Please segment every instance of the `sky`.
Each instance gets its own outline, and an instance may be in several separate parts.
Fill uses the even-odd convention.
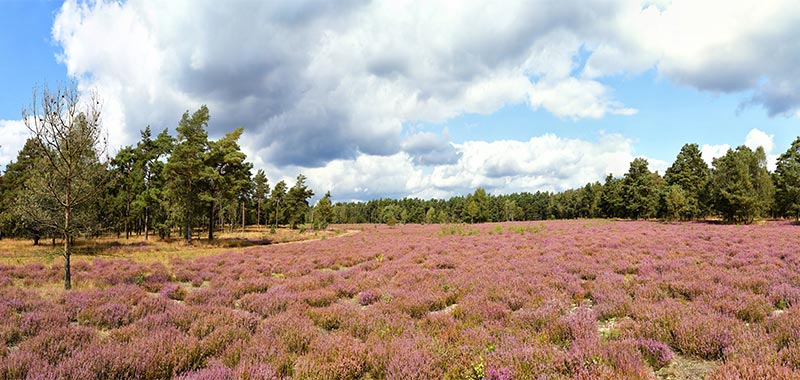
[[[271,184],[305,174],[317,195],[330,191],[334,200],[345,201],[392,197],[444,198],[468,193],[481,186],[491,193],[559,191],[602,180],[608,173],[623,176],[633,158],[644,157],[662,175],[685,143],[697,143],[709,163],[733,146],[765,147],[770,169],[800,132],[800,8],[792,1],[587,1],[355,0],[230,1],[182,0],[76,1],[0,0],[0,168],[14,159],[28,136],[20,111],[30,105],[34,86],[74,83],[84,96],[94,90],[100,97],[112,155],[124,145],[135,144],[144,127],[173,132],[182,114],[206,104],[210,110],[209,136],[215,139],[240,126],[246,129],[240,143],[255,168],[265,170]]]

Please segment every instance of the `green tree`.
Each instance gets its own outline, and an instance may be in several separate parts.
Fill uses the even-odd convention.
[[[636,158],[631,162],[629,170],[625,175],[622,184],[627,216],[634,219],[645,218],[650,218],[655,216],[658,205],[660,189],[659,184],[660,177],[656,174],[649,171],[647,159],[641,158]]]
[[[37,159],[43,156],[43,152],[39,152],[39,144],[31,137],[26,142],[18,154],[17,159],[7,164],[3,179],[3,186],[0,192],[0,222],[7,234],[30,237],[36,246],[45,230],[44,226],[35,219],[33,219],[23,199],[25,185],[33,174],[36,166]]]
[[[775,185],[776,189],[775,198],[778,211],[782,216],[793,216],[796,220],[800,218],[800,136],[792,144],[789,149],[778,158],[775,176]]]
[[[200,175],[203,190],[200,194],[200,198],[205,204],[208,214],[208,239],[212,241],[215,222],[215,210],[221,202],[231,204],[237,201],[242,209],[241,215],[243,219],[242,228],[244,228],[244,207],[250,188],[250,171],[253,165],[246,161],[246,156],[241,150],[238,141],[243,132],[243,128],[238,128],[216,141],[209,141],[203,160],[203,165]]]
[[[275,212],[274,228],[277,229],[279,223],[281,212],[282,203],[283,204],[287,194],[287,186],[285,182],[281,179],[275,186],[271,193],[271,202]]]
[[[664,179],[668,185],[675,185],[680,186],[687,203],[686,208],[681,217],[683,219],[692,219],[703,216],[706,208],[704,205],[706,196],[705,194],[710,178],[710,169],[706,163],[702,158],[701,152],[697,144],[685,144],[681,149],[674,162],[666,171]]]
[[[477,218],[479,217],[480,213],[480,207],[479,207],[477,202],[473,199],[471,199],[467,205],[466,210],[467,215],[470,217],[470,223],[474,223]]]
[[[299,174],[296,179],[296,184],[287,192],[286,199],[287,208],[289,213],[289,221],[291,228],[296,228],[298,224],[302,223],[309,206],[308,201],[314,194],[312,190],[308,188],[305,182],[307,178],[303,174]]]
[[[332,197],[329,190],[318,202],[314,209],[314,223],[316,224],[316,228],[320,230],[325,230],[333,218],[333,209],[332,204],[330,198]]]
[[[175,208],[174,212],[182,224],[185,241],[191,245],[193,234],[193,229],[198,217],[198,211],[202,206],[200,194],[206,190],[204,180],[201,176],[206,167],[205,163],[208,140],[206,129],[209,121],[209,109],[204,105],[190,115],[187,110],[183,115],[177,128],[178,133],[175,146],[167,162],[165,169],[168,178],[167,185],[168,194]]]
[[[168,232],[168,226],[166,208],[165,190],[164,165],[163,159],[171,153],[174,141],[165,128],[153,141],[150,126],[147,126],[144,131],[140,132],[141,138],[136,148],[144,189],[138,193],[134,202],[134,207],[142,209],[143,219],[143,226],[145,241],[149,239],[150,226],[154,219],[162,239]]]
[[[270,191],[270,187],[268,183],[268,180],[263,170],[259,169],[253,179],[253,184],[255,200],[256,205],[257,209],[256,224],[261,227],[261,220],[262,204],[264,200],[268,197]]]
[[[135,149],[130,146],[126,146],[120,150],[114,158],[110,162],[113,175],[115,180],[115,184],[118,189],[119,203],[122,209],[123,229],[127,240],[130,236],[131,206],[137,195],[143,191],[144,184],[139,161],[139,157],[136,153]]]
[[[625,207],[623,189],[623,183],[622,179],[614,178],[612,174],[608,174],[604,182],[600,203],[600,208],[603,215],[607,218],[612,218],[623,217],[625,214]]]
[[[764,215],[769,210],[774,192],[772,181],[766,167],[766,156],[762,147],[760,147],[754,151],[745,146],[740,146],[735,150],[729,149],[726,155],[714,160],[711,181],[712,198],[716,210],[723,218],[727,222],[747,224]]]
[[[691,204],[684,189],[680,186],[676,184],[666,186],[663,198],[664,210],[664,218],[669,221],[678,220],[686,220],[692,218],[696,215],[695,210]]]
[[[73,240],[79,226],[87,223],[90,210],[83,214],[82,209],[96,200],[97,195],[103,191],[106,175],[104,164],[99,161],[105,149],[99,99],[93,94],[87,102],[81,102],[75,86],[61,86],[54,93],[45,86],[40,95],[34,90],[31,108],[22,112],[26,126],[31,132],[39,154],[32,174],[26,183],[25,190],[30,198],[27,208],[32,211],[33,218],[49,224],[62,235],[64,242],[64,289],[71,289],[70,257]]]

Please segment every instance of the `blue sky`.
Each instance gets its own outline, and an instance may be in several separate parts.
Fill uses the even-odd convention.
[[[32,86],[74,80],[81,92],[96,91],[102,96],[112,155],[120,146],[135,143],[140,129],[149,124],[156,129],[174,128],[182,112],[207,104],[211,110],[211,137],[217,137],[236,127],[245,126],[242,146],[256,166],[265,170],[272,183],[304,173],[318,194],[330,190],[337,201],[389,196],[444,197],[469,192],[479,186],[495,193],[544,190],[557,191],[601,179],[608,173],[623,174],[633,157],[644,157],[662,174],[684,143],[699,143],[707,160],[741,144],[766,146],[771,162],[800,134],[800,46],[789,44],[800,33],[800,11],[790,3],[658,1],[630,2],[468,2],[267,2],[233,1],[220,8],[217,2],[177,0],[157,5],[145,0],[82,2],[0,0],[0,167],[15,157],[26,136],[19,112],[30,103]]]

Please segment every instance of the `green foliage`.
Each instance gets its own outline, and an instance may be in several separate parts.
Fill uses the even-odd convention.
[[[680,219],[693,219],[704,215],[708,184],[710,180],[710,170],[708,166],[702,158],[701,152],[697,144],[685,144],[677,156],[675,162],[666,170],[664,179],[669,186],[679,186],[685,199],[686,204],[679,213]]]
[[[255,201],[257,207],[257,211],[256,224],[260,226],[262,218],[261,215],[262,209],[262,205],[267,199],[270,189],[267,178],[263,170],[259,169],[253,179],[253,185]]]
[[[714,160],[711,180],[712,188],[712,197],[716,211],[721,215],[726,222],[750,224],[755,219],[766,215],[770,208],[773,199],[774,189],[770,176],[766,168],[766,157],[764,150],[760,147],[754,151],[745,146],[740,146],[735,150],[729,149],[726,155]]]
[[[271,207],[274,211],[275,215],[274,222],[274,227],[276,230],[283,216],[282,208],[285,201],[287,190],[287,186],[285,182],[281,179],[275,186],[271,193],[270,204],[271,202]]]
[[[625,176],[622,183],[622,192],[625,198],[626,215],[632,219],[647,218],[654,218],[656,214],[662,184],[662,180],[658,174],[649,172],[647,159],[641,158],[636,158],[631,162],[629,170]]]
[[[314,209],[314,220],[315,228],[319,230],[323,230],[327,228],[333,217],[333,208],[330,200],[331,196],[329,190],[318,202]]]
[[[306,213],[309,208],[308,199],[312,197],[315,193],[305,184],[306,178],[303,174],[299,174],[296,179],[296,184],[287,192],[286,199],[286,204],[291,228],[296,228],[298,224],[303,223]]]
[[[789,149],[778,158],[775,176],[775,199],[778,213],[783,216],[790,216],[796,219],[800,219],[800,136],[794,141]]]
[[[168,178],[166,186],[173,213],[183,226],[184,236],[187,243],[191,243],[193,232],[202,205],[201,194],[207,190],[201,175],[205,169],[205,155],[208,144],[208,139],[206,130],[209,119],[209,112],[207,107],[204,105],[190,116],[187,110],[183,115],[177,128],[178,135],[176,139],[176,143],[166,165],[165,170]]]

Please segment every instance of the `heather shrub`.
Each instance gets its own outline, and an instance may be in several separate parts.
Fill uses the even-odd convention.
[[[681,320],[674,330],[675,338],[675,347],[682,353],[708,360],[716,360],[724,358],[724,354],[727,347],[731,346],[736,338],[733,330],[737,328],[737,321],[718,315],[699,314],[692,317]]]
[[[189,293],[185,298],[185,303],[192,305],[215,306],[232,308],[235,301],[233,294],[229,289],[223,288],[213,288],[209,287],[195,290]]]
[[[0,359],[0,378],[8,380],[24,380],[28,378],[29,373],[32,369],[44,367],[48,364],[37,355],[27,350],[17,350]]]
[[[291,293],[282,288],[273,288],[264,293],[251,293],[244,296],[238,301],[241,309],[258,314],[263,317],[269,317],[286,311],[288,307],[295,302],[295,296]]]
[[[367,306],[372,304],[380,300],[380,294],[372,290],[368,290],[361,292],[358,296],[358,300],[359,304],[363,306]]]
[[[800,346],[794,345],[782,348],[779,352],[780,362],[784,365],[792,368],[796,370],[800,370]]]
[[[215,365],[216,366],[211,366],[194,371],[188,372],[181,375],[176,378],[178,380],[236,380],[237,378],[236,373],[231,369],[227,367]]]
[[[28,351],[34,354],[52,364],[56,364],[61,361],[67,358],[74,352],[91,343],[96,339],[95,331],[81,327],[66,326],[43,331],[39,334],[20,343],[19,347],[20,351]]]
[[[313,342],[308,354],[298,358],[293,378],[300,379],[329,380],[359,380],[366,371],[366,347],[363,343],[351,337],[339,334],[321,335]]]
[[[160,293],[161,295],[170,299],[175,300],[181,301],[186,297],[186,292],[184,288],[178,285],[174,284],[166,284],[161,288]]]
[[[312,307],[324,307],[328,306],[332,304],[338,300],[338,295],[336,291],[329,288],[315,290],[303,292],[300,296],[304,301],[307,304]]]
[[[637,349],[641,352],[643,359],[655,370],[658,370],[667,365],[674,360],[674,355],[670,349],[669,346],[661,342],[650,339],[641,339],[636,342]]]
[[[258,277],[245,280],[236,281],[232,286],[233,290],[233,294],[235,298],[240,298],[245,295],[253,293],[263,293],[269,290],[272,284],[271,280],[267,277]]]
[[[800,306],[795,306],[779,315],[767,319],[766,328],[767,332],[772,336],[779,350],[780,349],[789,346],[796,345],[800,345]]]
[[[399,340],[389,347],[388,358],[385,370],[387,379],[403,379],[414,380],[441,379],[444,375],[441,362],[431,353],[428,347],[418,344],[413,340]]]
[[[311,343],[321,332],[314,326],[313,320],[303,313],[284,313],[264,321],[265,325],[272,333],[277,335],[278,339],[285,345],[290,353],[301,355],[307,352]]]
[[[796,305],[800,305],[800,288],[782,282],[781,284],[773,285],[768,289],[767,295],[772,304],[779,309],[787,309]]]
[[[788,380],[800,378],[800,372],[784,366],[766,364],[757,360],[738,360],[723,363],[706,377],[710,380],[761,380],[765,379],[776,380]]]
[[[32,311],[24,314],[18,324],[20,333],[25,336],[29,337],[34,336],[40,333],[40,331],[55,329],[61,327],[68,327],[69,321],[65,313],[59,308],[48,311]],[[7,343],[13,343],[14,339],[6,340]],[[13,335],[8,338],[14,338]]]

